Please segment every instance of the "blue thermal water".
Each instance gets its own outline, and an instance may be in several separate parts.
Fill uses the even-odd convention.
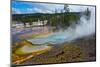
[[[65,32],[67,31],[63,32],[58,32],[53,34],[46,37],[39,38],[35,39],[28,39],[28,41],[32,42],[34,44],[43,44],[47,43],[52,44],[60,44],[70,40],[72,39],[70,38],[73,34],[72,32],[72,34],[69,32]]]

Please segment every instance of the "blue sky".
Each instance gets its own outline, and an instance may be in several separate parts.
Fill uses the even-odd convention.
[[[32,13],[54,13],[55,12],[55,8],[58,12],[61,12],[62,8],[63,10],[64,5],[62,4],[54,4],[42,3],[38,3],[26,2],[16,1],[12,1],[12,13],[15,14],[19,14]],[[90,8],[90,6],[85,6],[73,5],[69,5],[70,10],[71,12],[75,12],[84,11],[87,7]]]

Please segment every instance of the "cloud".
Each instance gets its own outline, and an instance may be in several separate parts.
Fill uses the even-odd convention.
[[[49,10],[45,8],[46,9],[38,8],[34,8],[34,11],[38,13],[51,13],[53,12]]]
[[[19,14],[23,13],[21,14],[30,13],[54,13],[56,8],[57,12],[61,12],[62,9],[63,11],[64,5],[65,4],[56,4],[52,3],[54,4],[46,3],[39,3],[33,2],[35,3],[31,2],[12,2],[13,6],[12,4],[12,10],[13,14],[16,13],[14,14]],[[71,12],[78,12],[86,10],[87,6],[89,8],[92,6],[88,6],[76,5],[69,5],[69,8]]]
[[[37,3],[41,8],[43,10],[47,12],[54,13],[56,8],[58,11],[64,8],[62,7],[65,5],[59,4],[55,4],[43,3]]]
[[[92,6],[80,5],[69,5],[70,11],[73,12],[78,12],[85,11],[88,7],[90,10],[95,7]]]
[[[15,13],[19,14],[22,13],[54,13],[55,11],[55,9],[61,9],[61,6],[63,5],[53,4],[39,3],[25,2],[12,2],[12,12]]]
[[[21,14],[22,13],[19,9],[13,8],[12,9],[12,14]]]

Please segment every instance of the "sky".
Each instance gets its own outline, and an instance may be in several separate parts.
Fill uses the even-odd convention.
[[[56,4],[52,3],[54,4],[46,3],[42,3],[28,2],[16,1],[12,1],[12,14],[20,14],[33,13],[54,13],[55,12],[55,8],[59,14],[61,11],[62,9],[63,11],[64,5],[65,4]],[[93,8],[91,6],[87,6],[75,5],[68,5],[70,10],[70,12],[78,12],[86,10],[86,8],[91,8],[89,9]]]

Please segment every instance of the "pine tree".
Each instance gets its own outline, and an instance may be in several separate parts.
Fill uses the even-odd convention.
[[[69,12],[69,7],[66,3],[64,6],[64,10],[65,12]]]

